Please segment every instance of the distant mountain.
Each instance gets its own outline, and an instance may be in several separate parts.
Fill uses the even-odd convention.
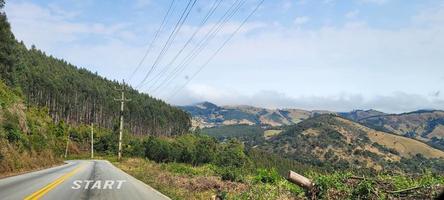
[[[375,110],[372,109],[368,110],[356,110],[349,112],[343,112],[337,113],[341,116],[350,119],[354,121],[359,121],[363,119],[371,117],[387,115],[388,114]]]
[[[362,166],[379,170],[390,165],[390,163],[401,161],[404,158],[412,158],[421,153],[425,158],[444,158],[444,152],[433,148],[419,141],[412,139],[372,129],[334,114],[325,114],[308,119],[291,126],[281,133],[274,136],[267,140],[262,140],[263,143],[253,144],[258,148],[281,155],[287,155],[292,158],[303,162],[307,162],[324,165],[328,163],[338,167],[349,167],[358,168]]]
[[[359,119],[358,122],[369,127],[379,130],[389,132],[423,141],[437,148],[444,149],[444,111],[436,110],[421,110],[413,112],[399,114],[377,115]]]
[[[278,126],[295,124],[301,121],[309,118],[313,116],[325,113],[332,113],[327,111],[309,111],[297,109],[269,109],[243,105],[239,106],[218,106],[209,102],[203,102],[188,106],[180,106],[180,108],[189,113],[190,113],[193,118],[192,122],[194,127],[198,126],[202,128],[207,127],[211,127],[225,125],[257,125]]]
[[[209,102],[203,102],[188,106],[181,106],[180,108],[189,113],[193,117],[192,121],[193,127],[205,128],[226,125],[251,125],[276,126],[293,125],[310,118],[322,114],[335,114],[376,130],[387,132],[419,140],[439,149],[444,150],[444,111],[436,110],[421,110],[407,113],[397,114],[389,114],[372,109],[368,110],[356,110],[349,112],[341,112],[337,113],[328,111],[310,111],[298,109],[269,109],[243,105],[239,106],[219,106]]]

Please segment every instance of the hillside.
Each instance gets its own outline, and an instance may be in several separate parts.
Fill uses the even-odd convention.
[[[47,167],[61,162],[60,156],[63,152],[64,136],[55,134],[59,127],[53,125],[50,117],[46,114],[45,110],[34,108],[27,108],[20,96],[19,92],[9,89],[4,83],[0,81],[0,176],[9,173],[43,167]]]
[[[422,111],[418,111],[406,113],[374,116],[369,117],[360,119],[357,121],[367,126],[375,129],[393,133],[426,142],[431,145],[437,148],[444,150],[444,111],[434,110],[426,110]]]
[[[387,115],[388,114],[375,110],[372,109],[368,110],[356,110],[349,112],[342,112],[338,113],[339,115],[352,120],[355,121],[359,121],[363,119],[371,117]]]
[[[50,116],[57,122],[62,120],[71,124],[89,124],[93,122],[101,127],[112,129],[120,112],[119,104],[113,100],[120,95],[114,88],[122,88],[118,82],[109,80],[87,70],[72,65],[63,60],[47,55],[42,51],[33,46],[29,49],[21,42],[17,41],[12,33],[5,14],[1,10],[0,17],[0,79],[11,88],[19,88],[23,93],[24,101],[32,105],[48,108]],[[189,117],[186,113],[159,100],[153,98],[148,95],[129,88],[125,97],[132,99],[126,105],[125,119],[129,122],[126,128],[130,129],[132,133],[139,134],[173,135],[185,133],[189,128],[191,124]]]
[[[327,111],[308,111],[297,109],[269,109],[243,105],[239,106],[218,106],[209,102],[203,102],[188,106],[180,106],[178,107],[189,113],[192,117],[193,127],[198,127],[202,128],[219,126],[224,125],[256,125],[279,126],[295,124],[310,117],[325,113],[331,113]]]
[[[285,131],[269,139],[256,143],[257,146],[267,151],[287,156],[298,161],[311,163],[317,165],[330,165],[341,168],[370,168],[376,170],[394,167],[392,164],[402,162],[408,159],[415,159],[419,153],[426,158],[433,159],[439,159],[444,158],[444,152],[433,148],[416,140],[390,134],[385,132],[377,131],[336,115],[328,114],[308,119],[290,127]],[[409,167],[414,167],[412,163]]]

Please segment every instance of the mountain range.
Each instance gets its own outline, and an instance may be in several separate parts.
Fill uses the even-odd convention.
[[[221,106],[208,102],[203,102],[187,106],[178,106],[183,110],[189,113],[192,117],[192,123],[194,127],[206,128],[224,125],[238,125],[242,124],[247,125],[258,125],[279,126],[295,124],[314,116],[321,114],[333,113],[329,111],[310,111],[298,109],[271,109],[255,107],[246,105],[232,106]]]
[[[428,144],[439,149],[444,149],[444,111],[438,110],[420,110],[406,113],[396,114],[390,114],[375,110],[356,110],[349,112],[343,112],[321,111],[318,110],[310,111],[299,109],[269,109],[243,105],[239,106],[221,106],[208,102],[203,102],[187,106],[180,106],[180,108],[189,113],[192,117],[192,123],[194,127],[206,128],[217,127],[227,125],[258,125],[266,127],[276,127],[294,125],[311,118],[325,114],[332,114],[359,124],[374,130],[412,138]]]

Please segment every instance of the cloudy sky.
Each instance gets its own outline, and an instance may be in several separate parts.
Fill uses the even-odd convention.
[[[47,53],[109,78],[118,80],[125,79],[135,88],[171,103],[181,105],[204,101],[210,101],[220,105],[243,104],[274,108],[327,109],[337,111],[372,108],[388,112],[402,112],[420,109],[444,109],[444,7],[444,1],[438,0],[407,1],[403,0],[266,0],[246,22],[241,24],[255,8],[260,0],[232,0],[200,0],[192,6],[188,16],[176,34],[171,34],[189,0],[175,0],[173,4],[168,0],[8,0],[5,9],[17,40],[23,40],[28,47],[34,44]],[[241,8],[229,18],[221,18],[233,5]],[[157,37],[153,40],[170,5],[171,11]],[[219,52],[215,53],[239,27],[237,33]],[[150,50],[140,67],[136,70],[148,48]],[[203,19],[214,9],[207,21]]]

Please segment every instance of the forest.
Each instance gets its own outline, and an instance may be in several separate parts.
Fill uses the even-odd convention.
[[[22,91],[26,104],[47,108],[50,115],[55,122],[63,121],[70,124],[87,124],[94,123],[103,128],[113,129],[116,124],[120,110],[119,102],[113,100],[119,98],[121,94],[115,88],[122,88],[122,83],[104,78],[86,69],[77,67],[65,61],[46,54],[33,45],[28,49],[23,43],[16,40],[10,29],[6,14],[2,11],[0,15],[0,78],[7,86]],[[132,100],[125,105],[124,117],[127,123],[125,128],[132,133],[140,135],[173,135],[186,133],[191,126],[189,115],[181,110],[169,105],[162,101],[128,87],[126,97]]]

